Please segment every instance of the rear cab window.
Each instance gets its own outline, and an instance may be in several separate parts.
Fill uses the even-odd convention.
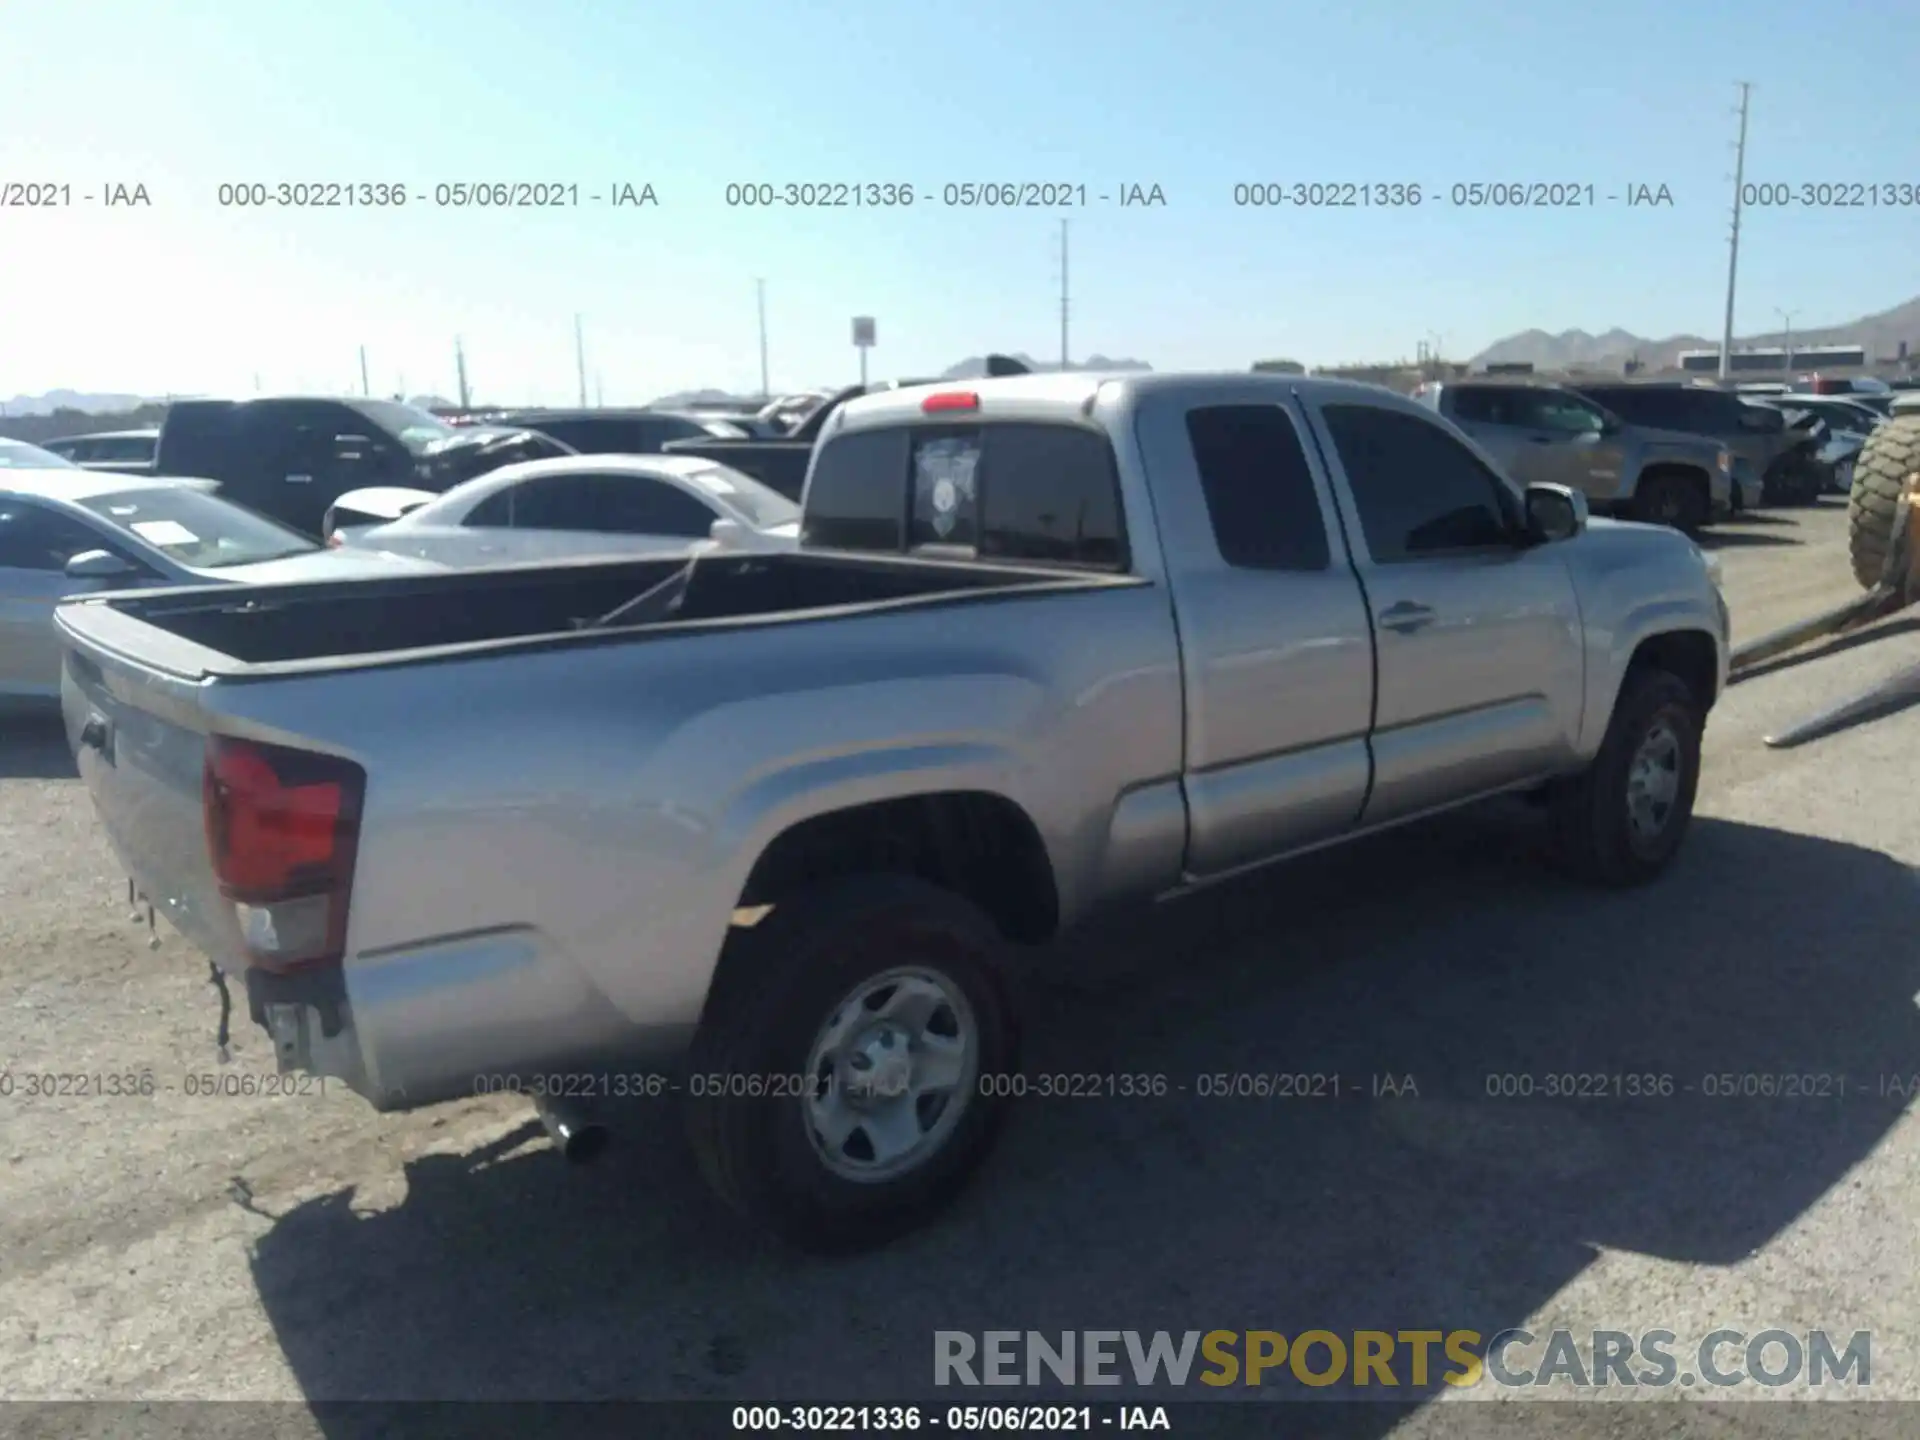
[[[1117,467],[1105,432],[1078,423],[987,419],[976,422],[907,424],[847,432],[828,441],[816,460],[805,500],[801,542],[810,547],[913,553],[1122,571],[1129,563]]]

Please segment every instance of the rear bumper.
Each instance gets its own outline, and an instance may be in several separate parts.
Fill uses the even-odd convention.
[[[279,1069],[338,1079],[382,1111],[407,1110],[473,1095],[522,1090],[584,1098],[659,1094],[691,1043],[694,1025],[637,1026],[619,1013],[530,930],[508,930],[446,939],[351,960],[344,968],[282,975],[251,967],[245,972],[249,1013],[273,1040]]]

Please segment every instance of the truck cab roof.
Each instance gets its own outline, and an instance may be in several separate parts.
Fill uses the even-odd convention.
[[[1130,371],[1069,371],[974,379],[935,381],[857,397],[844,404],[822,438],[846,431],[925,420],[955,423],[969,417],[1064,421],[1087,418],[1103,388],[1117,387],[1134,394],[1230,389],[1243,394],[1264,390],[1323,403],[1344,398],[1361,399],[1371,404],[1394,402],[1416,409],[1412,402],[1395,392],[1359,381],[1239,371],[1158,373]]]

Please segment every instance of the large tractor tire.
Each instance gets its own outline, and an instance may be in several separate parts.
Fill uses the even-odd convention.
[[[1854,575],[1861,587],[1870,589],[1878,583],[1892,542],[1896,507],[1908,477],[1920,470],[1920,400],[1903,401],[1896,404],[1891,419],[1874,429],[1855,462],[1849,500],[1849,554]]]

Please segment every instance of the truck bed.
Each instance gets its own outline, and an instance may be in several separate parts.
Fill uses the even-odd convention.
[[[611,624],[588,632],[583,627],[689,568],[686,558],[608,559],[381,578],[249,587],[185,587],[92,597],[62,605],[57,622],[68,634],[154,669],[188,678],[268,676],[375,663],[449,658],[475,651],[627,637],[638,633],[836,618],[850,613],[1048,592],[1142,584],[1137,578],[1051,569],[817,551],[763,556],[702,557],[692,564],[683,597],[670,618]]]

